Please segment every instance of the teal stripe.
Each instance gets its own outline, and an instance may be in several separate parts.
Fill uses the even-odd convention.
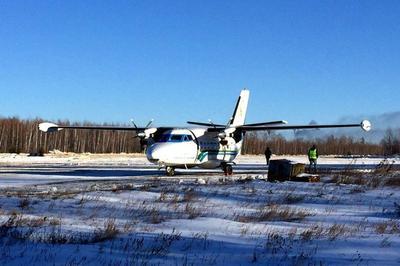
[[[209,155],[237,155],[238,152],[236,151],[204,151],[199,154],[197,158],[199,161],[203,161],[206,156]]]

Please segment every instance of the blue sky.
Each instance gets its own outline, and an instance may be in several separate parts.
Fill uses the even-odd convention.
[[[242,88],[249,88],[251,92],[247,121],[253,122],[284,119],[293,124],[307,123],[313,119],[320,123],[337,121],[340,117],[350,115],[373,115],[400,110],[400,1],[88,1],[2,1],[0,6],[0,115],[4,117],[17,115],[22,118],[68,119],[81,121],[86,120],[97,122],[128,122],[132,117],[140,124],[145,124],[149,118],[155,118],[158,125],[184,125],[186,120],[206,120],[210,118],[219,123],[225,123],[233,110],[236,99]]]

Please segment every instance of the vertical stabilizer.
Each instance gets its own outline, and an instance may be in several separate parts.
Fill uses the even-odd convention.
[[[241,92],[235,107],[234,112],[230,120],[229,125],[230,126],[240,126],[244,124],[245,122],[245,118],[247,110],[248,103],[249,97],[249,90],[245,89],[241,91]]]

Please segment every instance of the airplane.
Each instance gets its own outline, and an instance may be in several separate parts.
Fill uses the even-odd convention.
[[[224,171],[225,175],[231,175],[233,171],[232,166],[242,147],[243,138],[246,132],[258,131],[294,130],[305,129],[328,128],[360,127],[365,131],[371,130],[371,124],[368,120],[364,120],[360,123],[350,124],[303,125],[288,125],[285,120],[246,124],[245,120],[250,92],[243,88],[237,101],[233,114],[226,125],[222,124],[215,124],[211,121],[207,122],[199,122],[187,121],[187,124],[200,126],[196,128],[151,127],[152,120],[144,127],[137,127],[133,121],[133,126],[129,127],[101,126],[65,126],[47,122],[39,123],[39,129],[44,132],[56,132],[60,130],[67,129],[98,130],[123,130],[134,131],[142,144],[146,144],[146,148],[145,153],[148,161],[157,165],[161,168],[165,168],[166,175],[171,176],[175,175],[175,169],[180,168],[188,169],[193,167],[197,167],[211,169],[220,167]]]

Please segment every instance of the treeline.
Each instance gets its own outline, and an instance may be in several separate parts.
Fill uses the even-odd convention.
[[[400,130],[394,130],[390,128],[387,130],[385,135],[381,142],[381,145],[383,150],[383,154],[390,155],[396,154],[400,154]]]
[[[40,119],[28,120],[21,120],[17,118],[0,119],[0,152],[5,153],[46,153],[52,150],[58,150],[68,152],[75,152],[79,153],[83,152],[98,153],[119,153],[123,152],[127,153],[140,152],[140,144],[138,139],[134,137],[134,133],[126,131],[83,130],[63,130],[53,133],[43,133],[38,128],[39,123],[44,122]],[[71,123],[68,121],[57,121],[57,123],[65,125],[84,126],[93,126],[94,124],[88,122],[82,123]],[[102,124],[105,126],[118,126],[118,124]]]
[[[97,153],[128,153],[141,152],[141,146],[139,140],[135,137],[135,133],[131,131],[78,130],[64,130],[54,133],[44,133],[38,130],[38,124],[43,121],[40,119],[22,120],[17,118],[0,118],[0,153],[46,153],[52,150],[58,150],[68,152],[75,152],[80,153],[84,152]],[[400,131],[388,129],[385,136],[379,144],[365,142],[364,139],[354,139],[350,137],[338,137],[331,136],[324,139],[309,140],[305,139],[298,139],[288,140],[279,135],[269,135],[265,133],[246,133],[242,152],[244,154],[263,154],[266,147],[270,147],[274,154],[305,154],[311,145],[316,144],[320,154],[350,155],[387,155],[400,154]],[[79,123],[72,123],[69,121],[57,121],[56,123],[65,125],[84,126],[94,126],[95,124],[89,122]],[[105,126],[120,126],[120,124],[102,124]]]
[[[385,154],[385,150],[381,144],[368,143],[363,139],[356,140],[351,137],[339,137],[339,138],[332,136],[322,139],[309,140],[305,139],[298,139],[288,140],[279,135],[272,135],[252,133],[246,135],[242,151],[243,154],[263,154],[267,146],[270,148],[274,154],[288,154],[292,155],[307,154],[308,149],[313,145],[317,146],[319,154],[330,155],[381,155]]]

